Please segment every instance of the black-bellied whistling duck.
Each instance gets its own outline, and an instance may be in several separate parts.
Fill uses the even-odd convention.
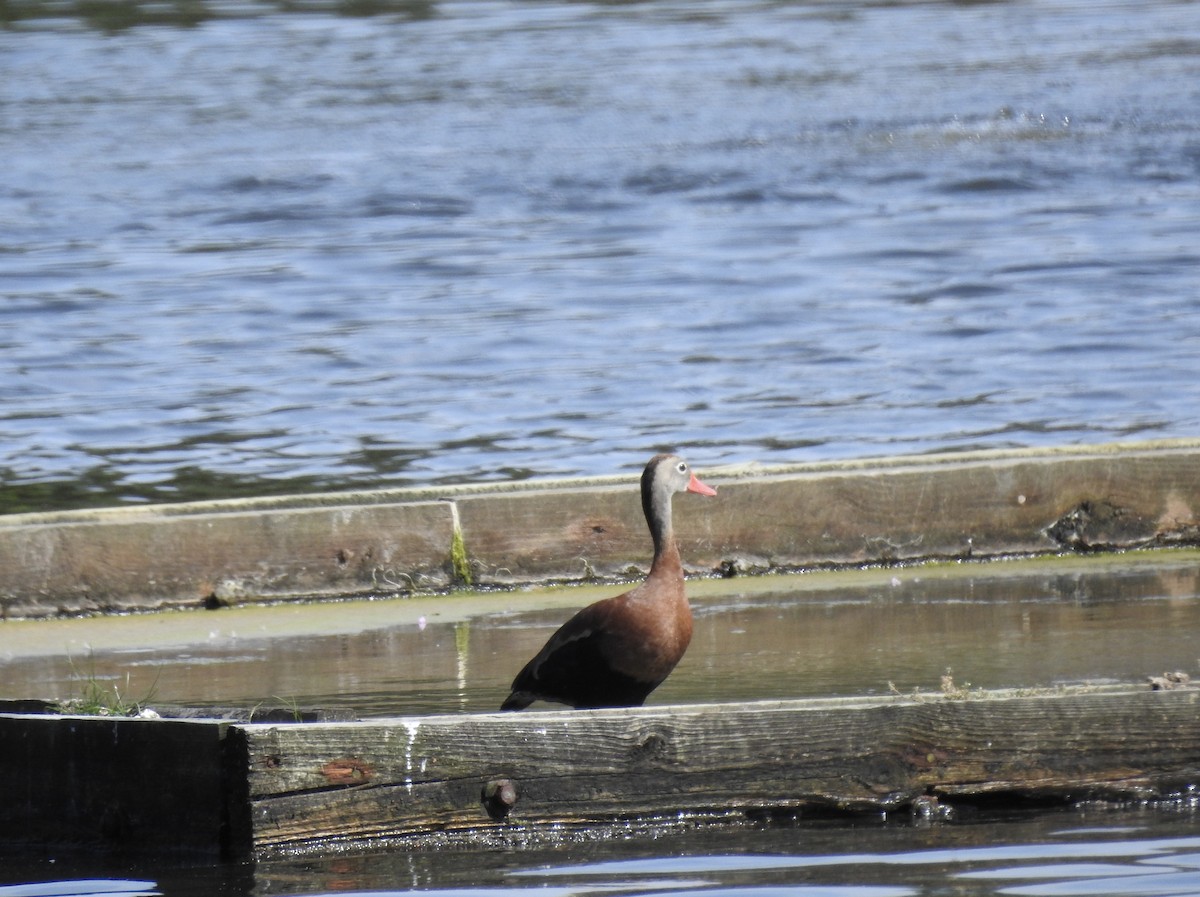
[[[663,454],[650,459],[641,477],[642,504],[654,545],[653,561],[647,579],[628,592],[590,604],[565,623],[516,677],[501,710],[520,710],[539,699],[580,708],[641,706],[649,694],[668,676],[684,654],[692,635],[692,613],[685,594],[682,564],[672,528],[672,495],[685,491],[712,496],[717,491],[701,482],[679,456]]]

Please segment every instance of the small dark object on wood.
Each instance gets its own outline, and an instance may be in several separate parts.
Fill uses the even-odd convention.
[[[507,817],[514,807],[519,797],[516,785],[511,779],[500,779],[488,782],[483,788],[481,797],[483,805],[489,816],[494,820],[499,820]]]

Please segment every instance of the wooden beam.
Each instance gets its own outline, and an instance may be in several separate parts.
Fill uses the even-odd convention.
[[[224,605],[280,597],[435,589],[449,582],[444,566],[451,537],[451,514],[446,502],[417,502],[386,505],[349,505],[338,508],[245,509],[234,503],[191,514],[187,506],[119,509],[128,513],[95,512],[82,518],[70,513],[0,517],[0,615],[19,617]]]
[[[0,517],[0,616],[27,617],[336,595],[429,592],[453,585],[455,545],[462,547],[473,582],[484,586],[626,577],[647,565],[647,538],[634,476],[226,501]],[[1200,441],[1177,440],[1151,443],[882,459],[775,467],[751,466],[705,471],[700,457],[691,460],[721,491],[713,500],[681,495],[676,505],[676,530],[685,560],[693,571],[758,572],[805,567],[1200,543]]]
[[[995,692],[671,706],[616,710],[457,715],[331,723],[247,724],[218,721],[0,715],[0,844],[70,845],[148,857],[185,853],[223,859],[323,853],[386,843],[422,848],[454,841],[520,843],[554,836],[566,827],[600,833],[630,822],[651,826],[684,818],[738,819],[771,814],[911,812],[930,803],[1057,801],[1166,798],[1200,786],[1200,688],[1162,691],[1126,688],[1034,694]]]
[[[123,851],[132,856],[186,855],[209,860],[231,856],[228,821],[229,769],[223,742],[228,726],[225,722],[33,715],[0,716],[0,842],[9,845],[53,845]],[[244,764],[235,765],[235,778],[244,782]]]
[[[339,845],[395,840],[419,843],[423,837],[514,837],[556,826],[693,814],[831,811],[872,813],[908,809],[921,800],[1071,800],[1111,796],[1156,797],[1200,782],[1200,690],[1165,692],[1119,690],[1098,693],[980,694],[965,697],[835,699],[568,712],[442,716],[345,724],[237,727],[246,744],[251,849],[258,854],[321,852]]]

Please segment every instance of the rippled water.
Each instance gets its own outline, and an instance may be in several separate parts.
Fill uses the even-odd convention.
[[[15,0],[0,46],[0,510],[338,486],[500,479],[637,469],[659,447],[682,447],[700,465],[1200,434],[1200,6],[1193,2],[869,3],[360,3],[309,13],[211,2],[144,7],[141,20],[177,8],[186,23],[133,26],[139,6]]]
[[[55,897],[91,895],[202,897],[282,896],[299,894],[450,897],[570,897],[609,894],[715,897],[919,897],[923,895],[1012,895],[1016,897],[1158,897],[1200,894],[1200,842],[1195,801],[1185,800],[1168,807],[1140,808],[1089,806],[1066,811],[1018,814],[1006,820],[982,818],[928,825],[895,820],[849,824],[827,821],[714,829],[685,825],[650,836],[632,830],[623,838],[585,845],[570,843],[527,851],[435,851],[341,856],[325,860],[275,861],[248,867],[165,868],[99,875],[120,865],[98,861],[79,866],[87,876],[73,879],[19,878],[33,863],[0,864],[0,880],[35,882],[10,888],[0,884],[0,897]]]

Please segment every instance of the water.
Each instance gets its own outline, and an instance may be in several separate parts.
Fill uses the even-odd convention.
[[[450,482],[636,470],[658,448],[683,447],[698,465],[1099,441],[1199,433],[1200,11],[1194,2],[862,3],[358,3],[301,14],[294,4],[54,4],[11,0],[0,16],[0,408],[0,511],[344,486]],[[1084,807],[1009,819],[960,819],[927,827],[904,820],[668,830],[526,852],[432,852],[200,869],[61,855],[0,857],[0,881],[34,893],[218,894],[707,892],[714,895],[1199,894],[1195,805],[1185,799],[1167,808]],[[840,591],[702,595],[693,651],[655,700],[788,696],[934,690],[948,666],[961,686],[1131,680],[1196,664],[1197,590],[1193,563],[1162,572],[1040,573],[1024,585],[900,572]],[[117,621],[38,623],[64,640],[57,650],[29,654],[26,629],[6,624],[1,652],[10,694],[68,697],[86,675],[129,696],[198,704],[335,703],[365,715],[494,707],[516,667],[583,593],[574,591],[545,610],[390,604],[162,616],[145,626],[193,625],[198,636],[103,647]],[[320,614],[332,634],[269,638],[291,614]]]
[[[1027,562],[736,580],[707,580],[688,584],[696,620],[692,644],[677,670],[650,698],[652,704],[937,692],[948,669],[957,688],[1033,688],[1089,684],[1146,684],[1149,677],[1180,669],[1200,679],[1195,633],[1200,631],[1200,566],[1196,552],[1167,552],[1150,562],[1127,559]],[[367,717],[496,710],[520,666],[577,607],[617,590],[608,586],[455,598],[408,599],[161,613],[124,618],[6,622],[0,629],[0,656],[5,672],[2,698],[76,698],[90,679],[130,701],[194,707],[320,707]]]
[[[44,850],[0,855],[0,885],[39,882],[21,895],[87,894],[85,882],[105,880],[116,893],[177,895],[432,894],[441,897],[552,897],[603,893],[708,895],[712,897],[900,897],[947,894],[1070,895],[1200,894],[1200,800],[1186,793],[1160,803],[1085,803],[1069,808],[1000,812],[958,807],[949,819],[932,821],[904,816],[715,824],[684,818],[654,825],[633,822],[605,833],[562,831],[561,840],[515,849],[501,845],[335,855],[328,858],[200,867]],[[683,662],[649,703],[938,691],[948,666],[957,688],[1052,687],[1058,685],[1146,683],[1146,677],[1177,669],[1199,676],[1195,634],[1200,628],[1200,565],[1197,552],[1173,551],[1119,556],[859,571],[689,583],[696,612],[696,636]],[[601,589],[569,588],[526,593],[172,612],[117,618],[6,622],[0,631],[5,697],[72,697],[87,678],[134,701],[225,707],[322,706],[366,716],[494,710],[516,670],[563,618]]]
[[[471,2],[300,4],[98,4],[12,0],[0,20],[0,305],[0,511],[341,487],[509,479],[636,470],[655,449],[680,447],[697,463],[798,460],[1200,434],[1200,10],[1195,2],[793,3],[720,0],[704,3]]]
[[[176,867],[160,865],[153,869],[96,861],[79,865],[79,878],[51,880],[45,864],[25,859],[0,864],[0,880],[25,881],[23,889],[0,887],[0,897],[40,897],[109,893],[125,896],[162,894],[177,897],[321,895],[425,895],[429,897],[565,897],[606,893],[725,897],[916,897],[951,893],[964,896],[1004,894],[1016,897],[1131,897],[1135,895],[1193,895],[1200,892],[1200,849],[1195,802],[1183,801],[1169,807],[1129,808],[1098,806],[931,824],[896,820],[849,823],[827,821],[714,828],[686,825],[651,836],[632,832],[615,839],[582,845],[572,842],[531,850],[452,850],[342,856],[325,860],[271,861],[256,866]]]

